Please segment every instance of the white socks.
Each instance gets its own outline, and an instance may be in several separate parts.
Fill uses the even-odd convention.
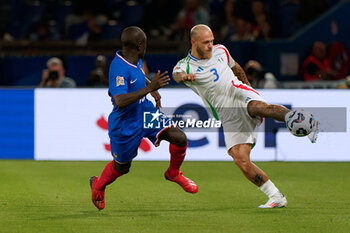
[[[262,192],[263,192],[270,198],[275,195],[275,194],[280,193],[278,189],[270,180],[269,178],[269,180],[264,183],[264,184],[259,187]]]

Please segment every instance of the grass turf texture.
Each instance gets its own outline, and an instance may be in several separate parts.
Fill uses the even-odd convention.
[[[169,162],[133,162],[130,173],[106,188],[106,208],[99,212],[92,204],[88,178],[93,175],[99,175],[107,162],[56,162],[34,161],[0,161],[0,232],[96,232],[100,233],[107,232],[163,232],[202,232],[345,232],[349,232],[350,226],[350,163],[285,163],[279,162],[257,163],[288,198],[288,207],[281,209],[258,209],[257,206],[266,202],[268,198],[246,179],[232,162],[185,162],[183,166],[186,175],[198,183],[200,189],[196,195],[186,193],[176,184],[165,180],[163,175]]]

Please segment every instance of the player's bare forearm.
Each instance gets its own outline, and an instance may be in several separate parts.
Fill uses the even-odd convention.
[[[174,80],[178,83],[182,83],[183,81],[183,77],[184,79],[185,73],[183,72],[175,72],[177,73],[173,73],[172,76]]]
[[[187,81],[194,82],[196,78],[195,74],[187,74],[184,72],[176,72],[174,73],[173,74],[173,79],[178,83],[182,83]]]
[[[115,96],[114,99],[115,105],[119,108],[117,109],[121,109],[139,100],[145,96],[152,91],[150,87],[148,86],[145,87],[135,92],[128,93]]]
[[[233,73],[237,76],[237,78],[245,84],[251,86],[250,82],[249,82],[245,73],[241,66],[236,62],[234,67],[232,69]]]

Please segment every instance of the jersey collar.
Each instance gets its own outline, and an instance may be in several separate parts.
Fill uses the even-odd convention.
[[[191,55],[191,50],[189,50],[188,55],[189,58],[195,61],[198,61],[201,60]]]
[[[137,68],[137,66],[129,62],[119,54],[120,50],[116,52],[116,56],[117,56],[126,63],[131,66],[135,68]]]

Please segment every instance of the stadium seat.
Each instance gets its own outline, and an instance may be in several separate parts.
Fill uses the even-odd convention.
[[[139,3],[136,3],[135,1],[135,5],[126,5],[123,7],[122,14],[122,21],[125,26],[138,25],[139,25],[143,15],[144,5]]]
[[[288,37],[292,35],[302,27],[302,23],[298,21],[297,16],[299,10],[299,6],[298,4],[290,3],[286,2],[281,5],[279,15],[280,21],[280,25],[279,29],[281,38],[282,37]]]
[[[72,2],[68,3],[64,2],[64,3],[59,2],[57,6],[55,6],[54,11],[54,16],[56,20],[58,30],[62,32],[64,30],[65,24],[65,20],[67,16],[73,12],[73,8],[74,6]]]
[[[121,35],[122,29],[123,31],[124,26],[120,24],[114,25],[108,24],[106,24],[102,26],[101,39],[104,40],[119,39]]]
[[[12,21],[8,28],[9,33],[16,39],[24,39],[27,35],[27,34],[31,27],[39,22],[43,13],[45,9],[45,4],[39,1],[28,2],[20,1],[15,1],[13,10],[12,11],[12,16],[13,14]]]
[[[86,33],[88,33],[88,25],[86,21],[84,21],[84,22],[70,26],[68,36],[69,39],[77,40],[78,39]]]

